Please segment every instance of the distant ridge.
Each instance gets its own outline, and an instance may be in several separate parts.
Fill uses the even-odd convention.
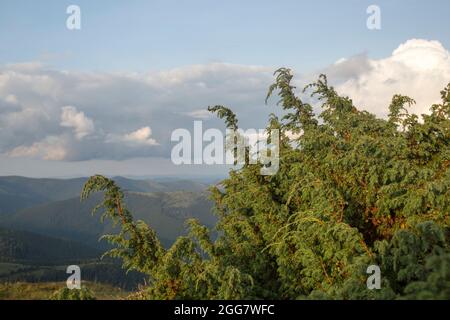
[[[58,179],[52,178],[30,178],[18,176],[4,176],[0,178],[0,216],[6,214],[11,214],[23,209],[32,207],[36,205],[57,201],[67,200],[73,198],[79,197],[83,186],[87,178]],[[142,180],[134,180],[118,176],[113,178],[124,190],[140,192],[161,192],[184,191],[201,192],[207,189],[208,185],[200,182],[181,179],[171,179],[164,181]]]

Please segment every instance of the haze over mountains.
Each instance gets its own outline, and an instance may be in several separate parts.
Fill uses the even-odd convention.
[[[81,190],[87,178],[59,179],[47,179],[29,178],[17,176],[9,176],[7,177],[0,177],[0,214],[10,214],[14,213],[18,210],[31,207],[35,205],[45,203],[70,199],[79,197]],[[148,193],[153,192],[162,192],[185,191],[200,192],[206,190],[207,184],[190,180],[167,179],[166,181],[140,180],[134,180],[121,177],[112,178],[125,190]]]
[[[117,274],[117,278],[125,277],[117,265],[104,265],[112,262],[100,262],[98,259],[109,246],[105,241],[98,242],[101,235],[118,231],[110,222],[101,223],[100,215],[92,216],[91,211],[101,200],[101,194],[96,195],[84,202],[80,202],[80,193],[87,178],[61,179],[39,179],[12,176],[0,178],[0,281],[24,280],[31,281],[49,280],[56,271],[55,266],[59,271],[59,277],[65,277],[63,265],[74,263],[88,263],[85,267],[95,279],[99,280],[98,268],[107,269],[109,274]],[[211,210],[212,202],[208,200],[207,183],[182,179],[137,180],[120,177],[113,178],[125,192],[127,206],[136,218],[149,223],[159,236],[164,245],[168,246],[179,236],[185,233],[185,220],[191,218],[196,218],[208,226],[214,225],[216,219]],[[123,282],[115,283],[113,279],[108,278],[104,281],[124,286]]]

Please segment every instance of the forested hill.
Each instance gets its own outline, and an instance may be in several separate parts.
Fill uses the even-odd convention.
[[[31,178],[16,176],[8,176],[6,177],[0,177],[0,215],[11,214],[19,210],[41,204],[57,201],[67,200],[73,198],[79,197],[80,191],[88,178],[60,179],[51,179]],[[151,180],[137,180],[120,177],[113,178],[124,190],[149,193],[152,192],[164,192],[183,191],[200,192],[205,190],[208,186],[208,184],[196,181],[181,179]]]
[[[91,211],[100,198],[100,194],[86,202],[80,202],[79,197],[67,200],[48,203],[21,210],[16,213],[5,218],[1,222],[4,227],[29,231],[41,234],[80,242],[95,247],[104,248],[105,242],[97,242],[102,234],[114,232],[112,223],[102,224],[98,216],[92,217]],[[215,224],[215,217],[211,212],[212,203],[207,198],[207,194],[182,191],[175,192],[143,193],[127,192],[128,206],[136,213],[138,218],[147,222],[152,221],[158,234],[164,243],[169,245],[180,235],[184,234],[186,218],[197,218],[204,223],[211,226]]]
[[[26,231],[22,231],[0,228],[0,262],[16,262],[36,264],[42,263],[45,264],[57,264],[57,263],[83,260],[90,259],[96,259],[101,255],[101,251],[77,242],[40,235]]]

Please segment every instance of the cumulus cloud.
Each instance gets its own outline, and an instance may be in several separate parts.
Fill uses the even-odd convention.
[[[335,64],[324,70],[331,82],[335,83],[338,92],[349,96],[359,108],[365,109],[380,116],[386,116],[391,99],[394,94],[403,94],[415,99],[417,103],[410,111],[419,114],[427,113],[432,104],[440,102],[440,92],[450,81],[450,53],[440,42],[417,39],[412,39],[402,44],[392,52],[389,57],[382,59],[370,59],[365,55],[360,55],[352,58],[340,60]]]
[[[45,160],[64,160],[67,156],[67,152],[64,140],[62,138],[54,136],[50,136],[41,141],[36,142],[29,146],[20,146],[16,147],[8,152],[7,151],[7,155],[11,157],[16,157],[39,158]]]
[[[85,116],[84,112],[78,112],[76,108],[71,106],[66,106],[62,108],[61,120],[60,124],[62,127],[66,127],[73,128],[76,138],[79,140],[83,139],[86,136],[94,132],[94,124],[92,120]]]
[[[158,145],[158,143],[154,139],[150,137],[152,133],[151,128],[147,126],[125,135],[123,138],[124,141],[128,141],[128,142],[146,145]]]
[[[125,143],[132,146],[134,145],[149,146],[156,146],[160,144],[157,141],[151,137],[152,133],[151,127],[147,126],[139,129],[135,131],[122,135],[118,135],[112,134],[108,135],[106,141],[109,143]]]

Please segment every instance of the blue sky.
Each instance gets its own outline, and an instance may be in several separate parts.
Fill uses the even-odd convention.
[[[58,68],[73,70],[139,71],[158,70],[187,65],[221,61],[239,64],[273,66],[288,66],[307,71],[329,64],[340,58],[364,52],[375,58],[387,55],[401,43],[412,38],[438,39],[445,47],[450,47],[450,29],[447,22],[450,9],[450,0],[421,1],[413,0],[383,1],[379,0],[277,1],[207,1],[203,0],[173,1],[118,0],[54,1],[2,0],[0,4],[0,63],[9,63],[40,60]],[[65,28],[66,9],[69,4],[79,4],[82,14],[82,31],[70,31]],[[380,5],[382,16],[382,31],[371,31],[366,28],[366,8],[371,4]]]
[[[243,128],[264,129],[269,114],[273,111],[274,100],[266,107],[264,101],[268,86],[273,82],[273,71],[280,67],[293,68],[296,86],[301,86],[316,79],[319,73],[326,73],[338,92],[353,99],[356,106],[383,117],[393,95],[398,93],[412,96],[418,103],[411,112],[425,113],[431,104],[439,102],[439,92],[450,80],[450,0],[319,0],[311,1],[223,0],[135,1],[103,0],[0,0],[0,175],[51,176],[69,176],[94,174],[125,175],[224,174],[228,169],[223,167],[191,166],[175,167],[169,158],[173,144],[170,140],[171,132],[178,128],[192,129],[193,121],[203,121],[204,127],[224,129],[223,123],[205,111],[208,105],[223,104],[235,111]],[[66,28],[67,6],[76,4],[81,8],[81,30],[71,31]],[[370,30],[366,27],[367,7],[375,4],[381,8],[381,30]]]

